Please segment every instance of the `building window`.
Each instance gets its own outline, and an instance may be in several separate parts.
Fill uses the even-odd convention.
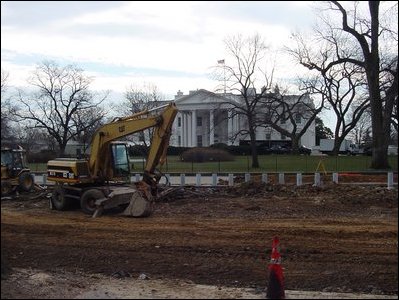
[[[179,134],[178,139],[178,145],[181,146],[182,146],[181,140],[181,136]]]
[[[197,117],[197,126],[202,126],[202,117]]]
[[[281,134],[281,140],[286,140],[286,136],[283,134]]]
[[[178,117],[178,127],[181,127],[181,117]]]
[[[266,133],[266,137],[265,135],[266,140],[270,140],[271,138],[271,133]]]
[[[203,146],[202,143],[202,135],[198,135],[197,138],[197,145],[198,147],[202,147]]]
[[[281,117],[280,123],[283,124],[287,123],[286,122],[286,117],[284,113]]]
[[[295,120],[296,124],[300,124],[301,122],[301,114],[297,113],[295,116]]]

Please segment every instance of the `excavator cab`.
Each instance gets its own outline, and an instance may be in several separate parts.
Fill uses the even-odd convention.
[[[127,148],[125,143],[115,143],[115,142],[111,144],[112,153],[113,165],[114,166],[112,166],[114,178],[125,178],[129,176],[130,174],[130,167]]]
[[[23,192],[28,192],[32,189],[34,185],[34,181],[33,176],[30,172],[30,170],[27,165],[26,152],[22,147],[18,146],[16,147],[1,147],[1,196],[6,196],[10,194],[16,190]]]

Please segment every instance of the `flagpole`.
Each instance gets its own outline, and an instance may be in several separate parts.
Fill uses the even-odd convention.
[[[218,60],[218,64],[222,64],[223,66],[223,72],[224,88],[224,97],[226,94],[226,79],[225,68],[226,70],[225,65],[225,59],[221,60]]]
[[[223,60],[223,64],[224,76],[224,96],[226,96],[226,80],[225,69],[226,71],[225,64],[225,60]]]

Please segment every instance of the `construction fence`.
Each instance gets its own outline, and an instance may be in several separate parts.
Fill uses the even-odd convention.
[[[298,186],[309,184],[316,186],[321,186],[326,183],[330,182],[336,184],[353,184],[376,185],[385,186],[389,189],[397,188],[398,184],[398,172],[376,173],[329,173],[325,172],[305,173],[247,173],[164,173],[159,183],[174,186],[210,186],[214,187],[221,186],[233,186],[234,184],[253,181],[274,184],[294,184]],[[35,183],[42,185],[51,185],[54,183],[47,180],[47,174],[33,173],[35,178]],[[136,173],[129,178],[132,183],[142,180],[142,173]]]

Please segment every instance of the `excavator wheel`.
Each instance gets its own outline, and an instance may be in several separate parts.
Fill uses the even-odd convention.
[[[51,199],[53,207],[57,210],[63,211],[69,208],[70,201],[65,197],[65,193],[64,189],[60,186],[56,186],[53,191],[52,193],[52,197]]]
[[[1,197],[10,195],[13,189],[11,182],[4,180],[2,180],[1,183]]]
[[[90,189],[86,191],[85,191],[81,197],[80,203],[82,211],[87,214],[93,215],[97,208],[95,204],[96,200],[97,200],[104,197],[104,195],[100,190],[96,189]]]
[[[18,179],[19,185],[19,190],[23,192],[27,192],[31,191],[34,186],[34,181],[33,176],[32,174],[28,172],[21,173]]]

